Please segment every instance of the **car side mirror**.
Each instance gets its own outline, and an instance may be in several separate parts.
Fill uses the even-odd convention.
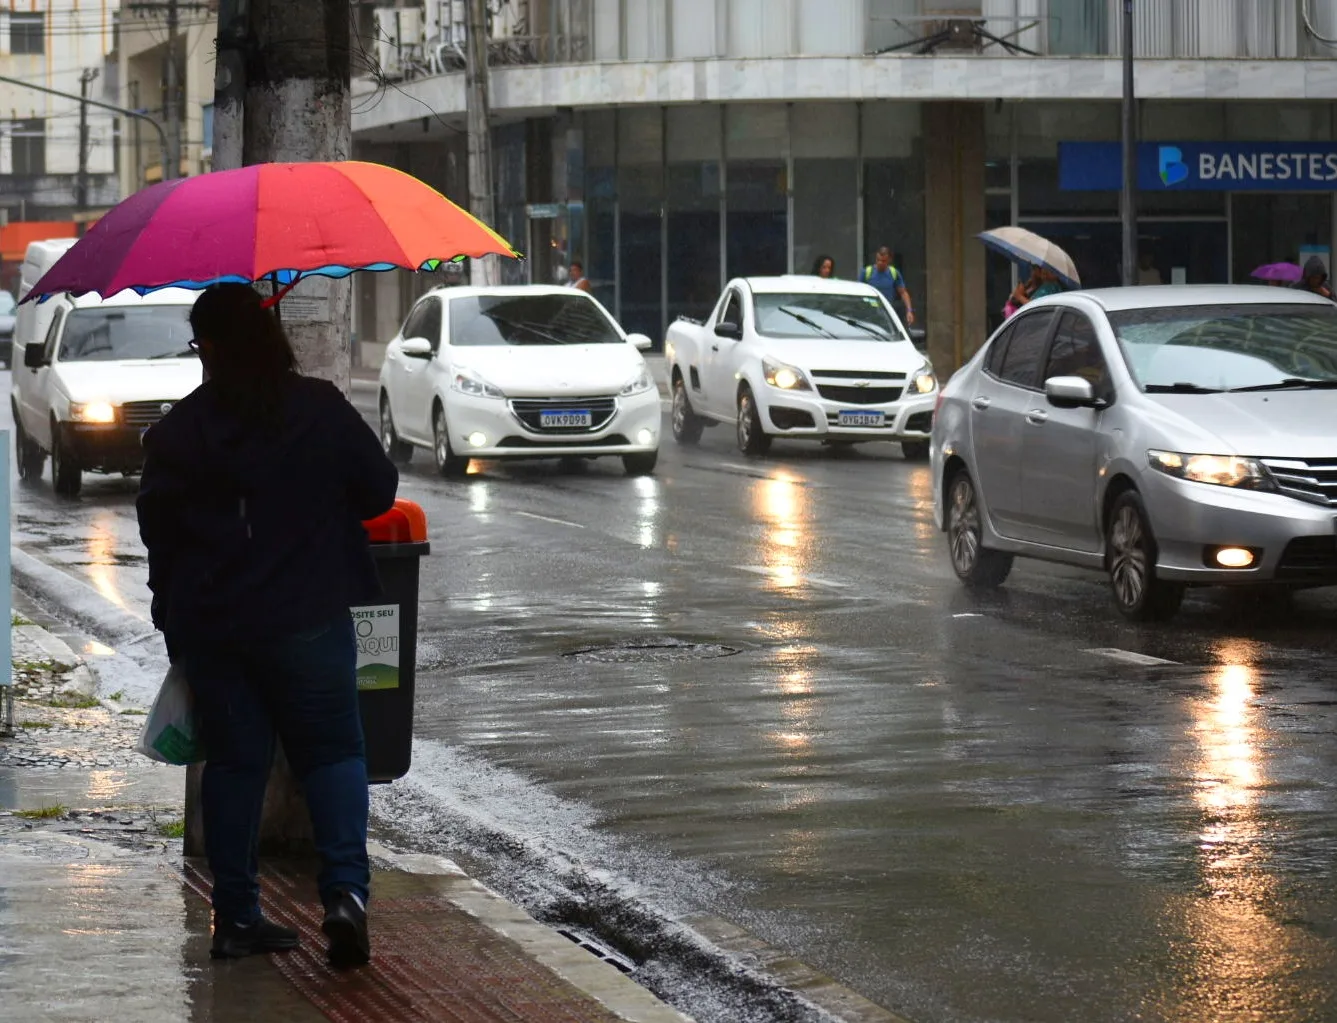
[[[740,325],[731,321],[722,321],[715,325],[714,332],[717,337],[733,340],[741,340],[742,336],[742,329]]]
[[[401,353],[407,357],[421,359],[430,359],[434,353],[431,343],[426,338],[414,337],[402,341],[400,347]]]
[[[1050,404],[1057,408],[1065,409],[1084,408],[1103,408],[1107,403],[1096,395],[1094,387],[1086,378],[1075,376],[1060,376],[1049,378],[1045,383],[1045,393]]]
[[[641,351],[645,351],[653,348],[653,341],[647,336],[640,333],[627,334],[627,342],[631,344],[637,349]]]
[[[24,367],[31,369],[38,369],[47,365],[47,361],[45,357],[44,345],[37,343],[33,343],[25,346],[24,351]]]

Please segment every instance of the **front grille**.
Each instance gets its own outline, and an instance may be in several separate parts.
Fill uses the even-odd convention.
[[[165,410],[170,410],[174,402],[165,399],[161,400],[123,402],[121,408],[121,416],[123,425],[143,428],[154,425],[162,419],[165,414]]]
[[[1287,495],[1318,504],[1337,505],[1337,457],[1316,459],[1296,459],[1266,458],[1260,459],[1272,475],[1281,491]]]
[[[926,411],[913,414],[907,418],[903,429],[907,432],[931,433],[933,424],[933,412]]]
[[[1337,537],[1324,535],[1295,538],[1288,543],[1279,562],[1277,572],[1278,578],[1295,579],[1337,577]]]
[[[611,421],[618,409],[617,398],[606,397],[580,397],[537,399],[526,398],[509,400],[511,411],[527,430],[546,436],[564,436],[594,433],[603,428]],[[540,424],[542,411],[577,410],[590,411],[592,424],[588,427],[543,428]]]
[[[812,377],[835,379],[906,381],[906,374],[902,373],[878,371],[816,370],[812,370]]]
[[[620,434],[613,434],[597,440],[575,440],[565,441],[558,444],[545,442],[531,438],[518,436],[507,436],[497,444],[497,448],[537,450],[559,446],[563,448],[589,448],[593,449],[629,445],[628,439]]]
[[[819,383],[817,389],[822,398],[831,401],[854,406],[891,404],[899,400],[903,389],[898,387],[858,387],[839,385],[828,385]]]

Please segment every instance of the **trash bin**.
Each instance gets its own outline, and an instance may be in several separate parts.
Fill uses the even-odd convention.
[[[358,647],[357,679],[370,783],[388,783],[406,774],[410,766],[414,707],[420,559],[429,553],[426,517],[419,504],[398,498],[392,511],[365,523],[384,594],[380,604],[352,608]]]

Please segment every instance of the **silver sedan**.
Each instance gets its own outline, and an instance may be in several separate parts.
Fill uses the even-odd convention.
[[[946,532],[953,570],[967,586],[996,587],[1004,582],[1017,555],[1107,571],[1118,610],[1132,620],[1164,620],[1176,614],[1187,586],[1270,584],[1297,588],[1337,583],[1337,394],[1337,305],[1308,293],[1258,286],[1148,287],[1070,292],[1033,302],[999,329],[942,391],[931,447],[937,525]]]

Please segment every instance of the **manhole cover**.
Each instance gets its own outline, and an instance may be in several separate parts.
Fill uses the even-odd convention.
[[[716,658],[734,655],[740,652],[737,648],[719,644],[693,642],[671,639],[654,639],[593,646],[567,652],[564,656],[583,662],[612,663],[668,662]]]

